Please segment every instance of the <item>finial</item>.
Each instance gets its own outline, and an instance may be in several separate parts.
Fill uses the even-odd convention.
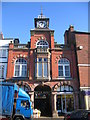
[[[41,8],[41,18],[43,16],[42,9],[42,5]]]
[[[42,9],[42,5],[41,7],[41,14],[37,16],[39,17],[37,18],[45,18],[45,16],[43,14]]]

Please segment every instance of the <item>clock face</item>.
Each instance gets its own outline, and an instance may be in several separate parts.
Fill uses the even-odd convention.
[[[37,24],[37,28],[46,28],[46,21],[38,21]]]

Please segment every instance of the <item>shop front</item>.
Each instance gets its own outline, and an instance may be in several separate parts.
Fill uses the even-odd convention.
[[[58,115],[62,115],[61,114],[73,111],[75,107],[74,108],[75,104],[74,97],[73,88],[70,86],[59,86],[61,87],[57,88],[57,92],[56,101],[56,108],[58,112]]]
[[[58,95],[57,96],[57,109],[58,113],[65,113],[70,112],[74,110],[74,98],[73,94],[60,94]]]

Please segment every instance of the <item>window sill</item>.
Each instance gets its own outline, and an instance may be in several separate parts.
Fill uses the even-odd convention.
[[[0,78],[0,79],[4,79],[5,78]]]
[[[74,80],[70,77],[56,77],[58,78],[53,78],[55,81],[55,79],[58,80]]]
[[[34,77],[38,80],[49,80],[49,77]]]
[[[11,79],[16,80],[16,79],[19,80],[28,80],[30,78],[28,77],[17,77],[15,76]]]

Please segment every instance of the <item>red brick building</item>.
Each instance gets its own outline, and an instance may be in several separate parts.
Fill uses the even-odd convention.
[[[84,92],[87,94],[82,95],[82,91],[81,91],[83,87],[89,88],[88,73],[89,64],[88,57],[88,38],[90,34],[88,33],[74,31],[74,27],[72,26],[67,30],[65,32],[65,44],[56,44],[58,43],[54,41],[54,30],[50,30],[49,27],[49,18],[44,17],[41,13],[41,15],[34,19],[35,25],[35,29],[31,29],[30,31],[31,37],[30,41],[26,44],[19,44],[19,40],[15,38],[14,43],[9,44],[8,64],[7,71],[7,81],[15,82],[16,83],[26,91],[30,96],[33,103],[34,108],[40,110],[42,116],[54,116],[58,114],[66,113],[79,108],[82,103],[80,102],[80,98],[84,97],[84,95],[88,94],[89,96],[89,92]],[[86,107],[84,106],[83,106],[84,109]]]

